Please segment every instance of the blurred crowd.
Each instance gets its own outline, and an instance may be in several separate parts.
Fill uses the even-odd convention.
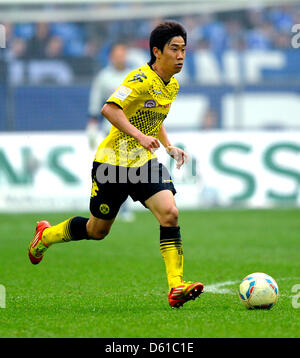
[[[68,23],[6,24],[7,49],[1,52],[2,59],[10,60],[17,59],[43,59],[88,58],[96,59],[100,67],[105,66],[110,47],[113,42],[122,40],[132,46],[148,50],[148,40],[149,34],[155,23],[161,19],[149,20],[111,21],[83,23]],[[290,49],[291,29],[293,24],[300,23],[300,5],[286,6],[221,13],[212,15],[207,14],[177,18],[186,28],[188,32],[188,50],[193,51],[200,49],[209,49],[216,52],[221,52],[228,49],[242,50],[247,49]]]

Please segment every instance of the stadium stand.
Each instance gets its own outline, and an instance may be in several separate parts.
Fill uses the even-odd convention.
[[[131,50],[131,58],[137,65],[148,60],[148,46],[147,39],[154,22],[160,19],[130,19],[132,20],[96,21],[73,23],[66,22],[5,24],[7,47],[0,50],[0,59],[7,68],[5,79],[1,80],[0,91],[10,98],[0,100],[6,104],[1,106],[0,117],[0,130],[12,130],[84,129],[85,124],[88,92],[92,79],[98,71],[107,64],[109,50],[113,43],[121,39],[128,44]],[[248,117],[232,109],[236,105],[238,96],[247,92],[266,93],[266,104],[275,91],[294,97],[294,103],[290,96],[288,100],[296,109],[300,90],[300,52],[291,47],[292,28],[293,24],[300,22],[300,5],[286,5],[201,15],[176,17],[188,30],[188,55],[183,73],[179,76],[182,86],[182,94],[189,95],[193,93],[198,95],[197,111],[192,114],[186,128],[236,128],[251,127],[251,122],[247,122]],[[281,119],[277,120],[272,112],[266,122],[262,122],[259,116],[255,119],[251,113],[250,117],[254,124],[262,128],[293,127],[299,126],[296,119],[285,122],[284,127]],[[181,101],[183,113],[191,108],[190,100]],[[44,101],[46,110],[43,114],[35,105]],[[62,95],[65,105],[51,107],[50,103],[59,103]],[[227,109],[227,114],[223,113],[224,105]],[[52,118],[51,122],[44,118]],[[4,88],[10,86],[10,91]],[[178,123],[173,126],[178,129]],[[243,115],[243,119],[236,118]],[[292,82],[293,86],[286,85]]]

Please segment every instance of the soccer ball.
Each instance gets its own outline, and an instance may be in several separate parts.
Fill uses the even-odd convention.
[[[277,303],[279,293],[278,286],[275,280],[270,276],[264,273],[252,273],[244,278],[241,282],[239,288],[239,296],[242,303],[249,309],[269,309]]]

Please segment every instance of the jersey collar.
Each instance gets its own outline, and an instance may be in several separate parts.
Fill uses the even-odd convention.
[[[164,84],[166,86],[170,83],[171,79],[167,82],[164,81],[153,69],[151,64],[150,63],[149,61],[147,64],[150,68],[156,75],[156,77],[157,75]]]

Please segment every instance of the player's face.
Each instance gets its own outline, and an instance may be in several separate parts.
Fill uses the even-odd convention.
[[[170,42],[165,45],[163,51],[160,56],[160,63],[166,72],[173,74],[180,72],[183,66],[185,58],[185,50],[186,46],[184,40],[181,36],[177,36],[172,38]]]
[[[114,67],[119,70],[124,70],[126,66],[127,54],[127,48],[123,45],[119,44],[121,45],[116,45],[113,49],[111,53],[111,61]]]

